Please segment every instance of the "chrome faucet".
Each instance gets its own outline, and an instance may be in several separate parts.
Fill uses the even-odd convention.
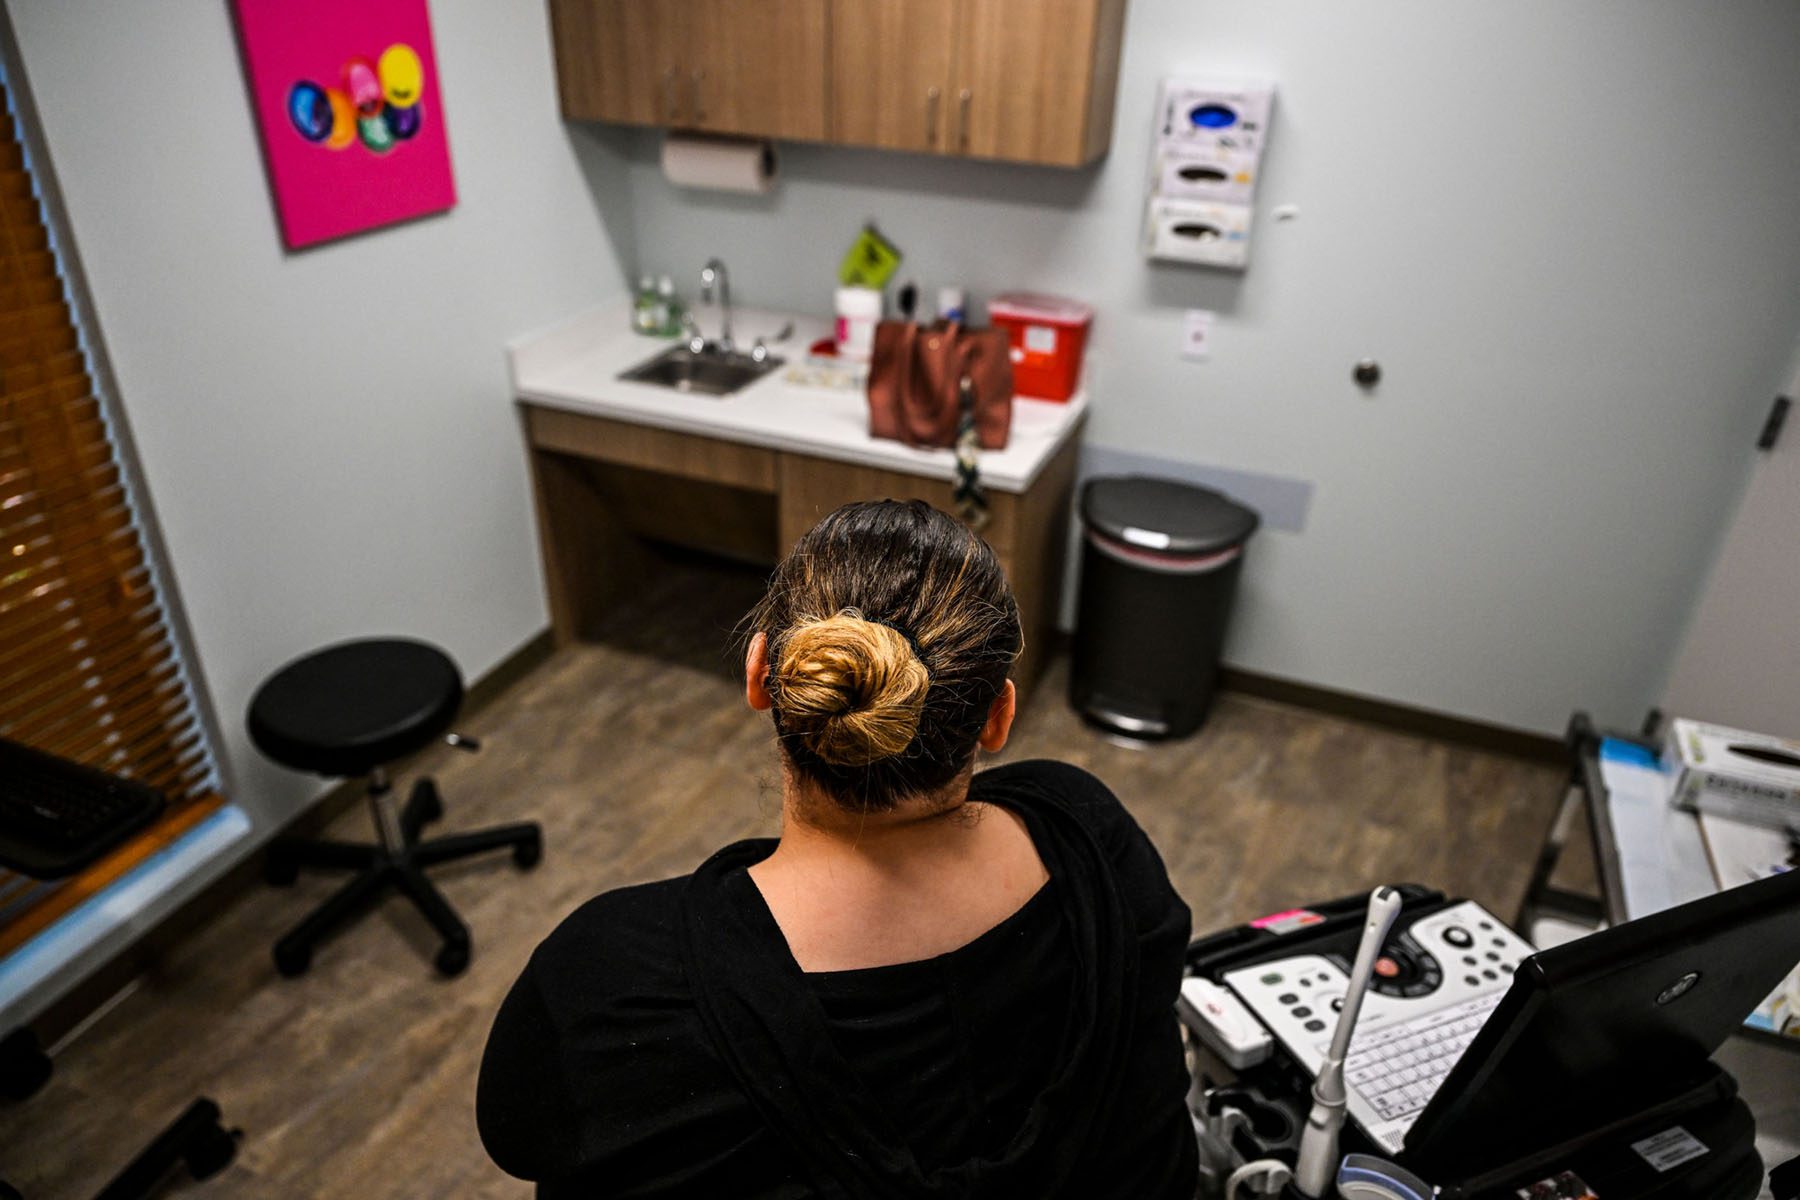
[[[711,303],[716,285],[721,309],[721,326],[720,335],[714,345],[719,351],[730,354],[734,349],[732,334],[732,310],[727,265],[720,259],[715,257],[708,260],[701,273],[701,299],[703,303]]]

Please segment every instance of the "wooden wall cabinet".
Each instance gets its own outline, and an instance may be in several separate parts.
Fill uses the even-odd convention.
[[[943,154],[954,150],[956,56],[963,0],[831,0],[831,135],[834,141],[853,145]]]
[[[1126,0],[832,0],[830,42],[832,54],[832,140],[844,143],[952,155],[1068,166],[1084,165],[1102,156],[1109,145]]]
[[[1066,166],[1081,166],[1104,155],[1110,140],[1126,0],[551,0],[562,109],[570,119],[608,121]]]
[[[1123,32],[1124,0],[963,0],[964,20],[957,88],[959,152],[970,156],[1075,166],[1103,156],[1109,145]]]
[[[827,0],[551,0],[551,20],[562,112],[568,118],[800,140],[823,140],[827,137]]]

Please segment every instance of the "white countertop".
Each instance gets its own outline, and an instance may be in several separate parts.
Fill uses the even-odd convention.
[[[587,310],[556,327],[512,340],[507,347],[513,389],[518,402],[946,480],[954,478],[954,457],[950,450],[923,450],[868,435],[867,401],[862,393],[787,382],[785,365],[734,395],[715,398],[617,378],[620,373],[663,352],[674,343],[631,331],[629,305]],[[1086,408],[1085,390],[1066,403],[1019,398],[1015,404],[1009,444],[1003,451],[982,451],[980,465],[983,485],[1001,492],[1023,492],[1060,447],[1072,437]],[[742,309],[734,312],[734,339],[746,347],[792,320],[796,333],[771,349],[790,363],[804,360],[807,345],[831,332],[823,319]],[[705,313],[701,324],[710,333],[715,331],[716,315]]]

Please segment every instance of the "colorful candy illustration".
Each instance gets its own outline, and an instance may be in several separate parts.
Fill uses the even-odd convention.
[[[324,141],[332,131],[333,119],[326,91],[310,81],[300,81],[294,85],[288,96],[287,111],[294,126],[303,138],[313,142]]]
[[[364,56],[349,57],[340,68],[341,88],[327,88],[308,80],[297,81],[287,97],[287,113],[295,129],[305,140],[338,151],[358,141],[373,154],[386,155],[399,143],[415,137],[423,124],[424,67],[417,53],[404,42],[388,46],[374,63]]]
[[[380,114],[384,99],[379,79],[373,66],[366,58],[357,57],[345,62],[342,71],[343,86],[360,118],[372,118]]]
[[[417,104],[421,94],[423,79],[423,67],[417,55],[409,45],[397,43],[385,49],[378,62],[378,76],[387,103],[395,108],[409,108]]]
[[[347,95],[339,89],[331,88],[325,90],[330,107],[332,122],[329,136],[325,143],[327,148],[335,150],[345,147],[356,138],[356,113]]]
[[[421,123],[421,119],[418,106],[400,107],[389,105],[384,112],[384,119],[389,131],[396,140],[408,140],[418,133]]]
[[[357,127],[359,136],[364,146],[376,154],[385,154],[394,147],[396,141],[384,118],[380,115],[371,117],[357,117]]]

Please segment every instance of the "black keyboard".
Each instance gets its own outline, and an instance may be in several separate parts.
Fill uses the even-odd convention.
[[[163,795],[152,787],[0,739],[0,865],[39,878],[55,878],[80,869],[153,820],[165,805]]]

